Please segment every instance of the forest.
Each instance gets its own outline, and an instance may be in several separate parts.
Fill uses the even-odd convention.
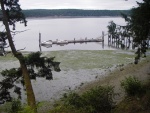
[[[23,10],[23,14],[24,13],[26,17],[51,17],[49,16],[56,17],[62,17],[66,16],[65,17],[69,16],[70,18],[70,16],[75,17],[80,17],[78,16],[83,17],[81,16],[88,17],[92,17],[107,16],[121,16],[121,12],[122,13],[129,15],[130,14],[130,10],[89,10],[73,9],[50,9],[52,10],[48,9],[34,9],[32,10]]]

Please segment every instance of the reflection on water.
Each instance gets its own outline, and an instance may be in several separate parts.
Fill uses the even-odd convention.
[[[16,27],[17,32],[18,31],[21,31],[28,30],[20,33],[15,36],[14,41],[17,48],[18,49],[22,49],[26,47],[25,51],[39,51],[39,32],[41,33],[41,37],[42,37],[41,41],[54,40],[58,40],[56,39],[63,40],[73,40],[74,38],[77,39],[85,39],[86,37],[89,39],[101,37],[102,33],[103,30],[106,35],[107,33],[107,28],[108,22],[112,21],[112,20],[118,24],[122,25],[125,23],[123,19],[114,17],[115,18],[110,18],[106,17],[108,18],[72,18],[52,19],[28,19],[28,25],[29,26],[25,27],[21,24],[22,25],[18,24]],[[64,50],[99,50],[103,49],[101,43],[90,43],[86,44],[85,43],[81,44],[71,44],[63,46],[59,46],[55,45],[51,48],[46,48],[42,47],[42,50],[45,51]],[[108,42],[107,36],[105,36],[105,45],[104,49],[110,49],[110,48],[106,46]]]
[[[104,47],[104,49],[101,42],[92,42],[90,43],[85,43],[79,44],[81,43],[71,44],[64,45],[62,46],[58,45],[54,45],[50,48],[46,48],[51,51],[60,50],[102,50],[103,49],[108,50],[113,48],[107,46],[106,44]],[[45,48],[43,47],[41,48],[45,50]]]

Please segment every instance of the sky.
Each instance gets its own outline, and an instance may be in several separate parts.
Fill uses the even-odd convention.
[[[22,9],[91,9],[95,10],[98,9],[102,10],[100,9],[118,10],[125,10],[130,9],[137,6],[136,1],[141,2],[144,0],[19,0],[19,2],[21,6]]]

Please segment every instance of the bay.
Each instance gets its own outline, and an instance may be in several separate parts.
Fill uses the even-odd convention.
[[[38,78],[32,81],[33,88],[36,95],[36,101],[47,101],[57,99],[70,90],[78,89],[83,83],[90,82],[95,80],[99,77],[105,77],[107,72],[114,68],[105,69],[112,65],[102,66],[107,63],[110,64],[114,64],[108,60],[116,57],[115,63],[120,63],[118,57],[112,56],[114,57],[109,57],[105,55],[107,51],[101,51],[98,56],[93,53],[95,51],[83,51],[78,55],[79,51],[66,51],[54,52],[60,50],[103,50],[101,43],[91,43],[85,44],[70,44],[63,46],[52,45],[52,48],[48,48],[42,47],[42,51],[55,51],[50,55],[55,56],[61,62],[60,66],[62,71],[58,73],[53,71],[53,81],[48,81],[43,78]],[[125,24],[124,20],[119,17],[104,17],[102,18],[54,18],[56,19],[50,18],[40,18],[28,19],[28,26],[24,27],[23,25],[18,23],[16,26],[16,31],[23,31],[14,36],[13,40],[17,49],[21,49],[25,48],[25,51],[39,51],[39,31],[42,35],[42,41],[53,40],[59,39],[60,40],[70,40],[75,38],[78,39],[87,37],[88,39],[92,38],[96,38],[101,36],[103,30],[107,35],[108,28],[107,30],[108,22],[113,21],[118,24],[122,25]],[[99,59],[108,58],[104,61],[98,60],[100,63],[97,62],[89,63],[76,62],[76,58],[82,55],[81,59],[77,59],[80,61],[84,54],[84,57],[89,55],[91,59],[96,58],[94,59]],[[16,61],[11,61],[13,62],[7,61],[9,62],[1,62],[1,67],[8,68],[8,64],[10,67],[18,67],[19,63]],[[74,58],[78,68],[76,69],[71,68],[70,63]],[[107,36],[105,36],[105,45],[104,50],[113,49],[108,47],[107,46]],[[99,65],[92,69],[88,68],[88,64],[89,65],[95,66],[96,63]],[[22,93],[23,98],[22,99],[23,103],[26,99],[25,93]],[[49,56],[49,52],[43,52],[44,56]],[[114,51],[109,51],[113,54],[110,55],[115,55]],[[129,63],[127,61],[123,60],[125,63]],[[84,69],[78,69],[80,66]],[[82,65],[85,65],[85,70]],[[7,48],[8,51],[11,48]],[[75,65],[73,62],[71,65]]]
[[[100,18],[39,18],[27,19],[28,23],[27,22],[27,27],[24,27],[24,25],[19,23],[16,26],[16,31],[23,31],[25,32],[21,32],[14,36],[14,41],[17,49],[21,49],[26,48],[23,50],[28,51],[39,51],[39,33],[41,33],[42,41],[52,40],[54,41],[58,39],[61,40],[73,40],[74,38],[77,39],[83,39],[88,38],[88,39],[101,37],[102,33],[103,30],[106,35],[108,30],[107,28],[108,24],[110,21],[114,21],[116,24],[123,25],[125,24],[124,19],[123,19],[120,17],[102,17]],[[42,51],[48,51],[67,50],[102,50],[102,44],[100,43],[89,43],[87,44],[83,43],[81,44],[69,44],[64,46],[54,45],[50,48],[48,48],[42,47]],[[105,45],[104,50],[112,49],[107,46],[108,39],[107,41],[107,34],[105,37],[105,42],[104,40]]]

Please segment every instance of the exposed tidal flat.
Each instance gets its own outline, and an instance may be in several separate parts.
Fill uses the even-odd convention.
[[[57,99],[58,99],[65,93],[71,90],[79,90],[82,85],[99,79],[104,78],[110,73],[116,69],[120,70],[126,65],[134,62],[134,51],[111,50],[110,50],[64,50],[60,51],[42,52],[42,56],[50,57],[54,57],[55,55],[55,60],[61,62],[60,65],[61,71],[59,72],[52,72],[53,74],[53,80],[47,80],[44,78],[37,78],[36,80],[32,80],[32,82],[37,102],[38,101],[51,101]],[[19,64],[16,58],[14,58],[12,54],[9,54],[5,56],[0,56],[0,72],[1,70],[6,69],[15,68],[19,66]],[[26,97],[24,93],[21,95],[25,98]],[[23,54],[27,54],[29,52],[23,52]],[[1,76],[0,79],[2,78]]]

